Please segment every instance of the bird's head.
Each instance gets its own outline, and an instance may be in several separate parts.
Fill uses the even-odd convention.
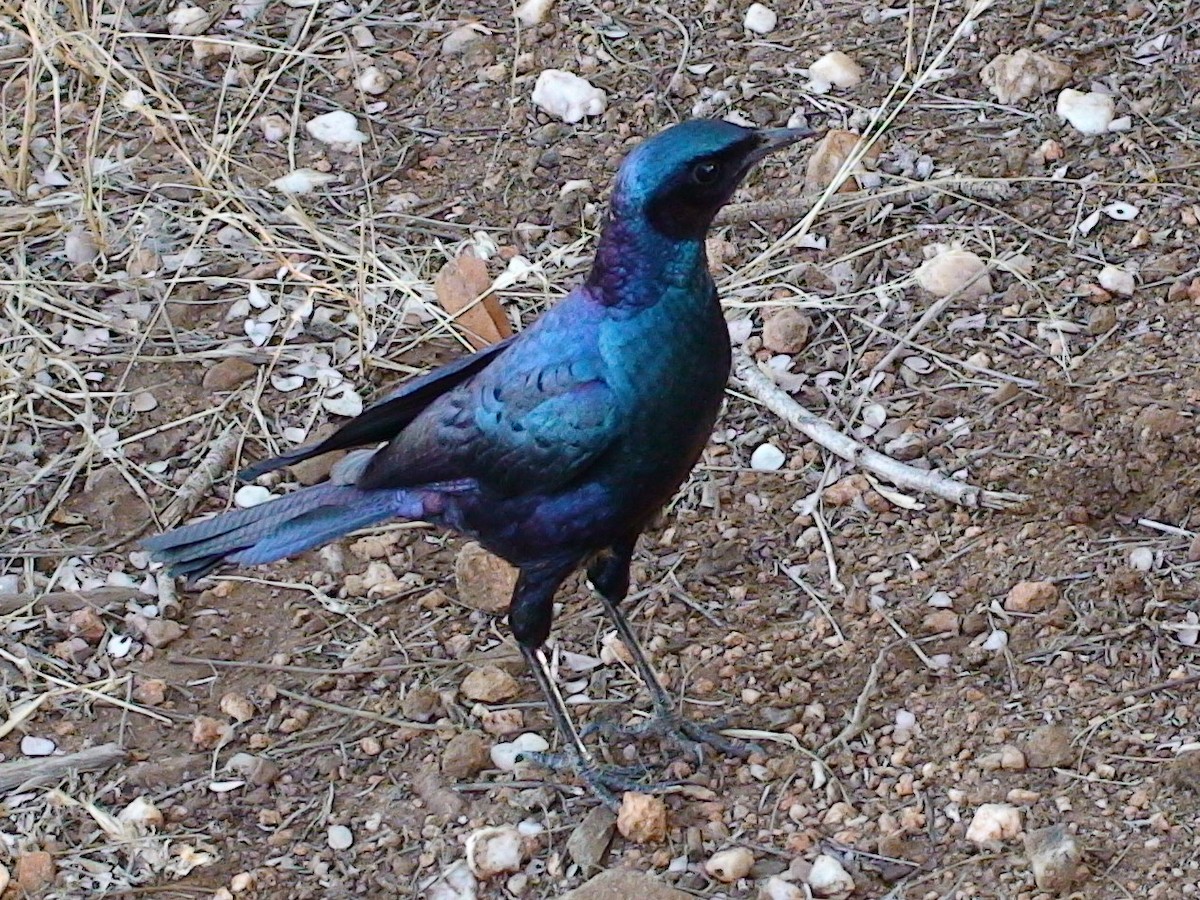
[[[749,170],[767,154],[811,135],[810,131],[799,129],[764,129],[748,128],[719,120],[698,119],[684,122],[667,129],[641,144],[625,158],[619,171],[613,197],[614,216],[621,217],[640,215],[663,236],[677,240],[702,240],[717,211],[726,203]]]

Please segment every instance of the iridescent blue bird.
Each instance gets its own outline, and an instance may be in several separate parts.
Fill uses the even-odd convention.
[[[364,527],[394,519],[423,520],[470,536],[520,570],[508,613],[511,630],[538,682],[564,742],[563,754],[540,756],[542,763],[572,768],[607,802],[632,785],[626,773],[599,765],[575,729],[553,680],[543,646],[551,629],[553,600],[561,582],[582,566],[636,662],[657,714],[640,732],[673,737],[696,750],[702,742],[727,752],[745,752],[746,746],[681,717],[639,647],[619,605],[629,589],[631,558],[639,535],[687,477],[711,434],[721,404],[731,362],[729,337],[705,254],[705,235],[715,215],[757,160],[810,134],[796,129],[751,129],[716,120],[693,120],[671,127],[635,148],[620,167],[593,266],[587,280],[517,335],[405,384],[324,440],[248,468],[247,478],[334,450],[378,446],[353,452],[335,468],[329,481],[249,509],[233,511],[151,538],[145,546],[174,573],[194,580],[222,564],[257,565],[288,557]]]

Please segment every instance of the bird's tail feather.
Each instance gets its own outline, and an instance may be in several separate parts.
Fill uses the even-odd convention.
[[[147,539],[143,545],[156,560],[166,563],[172,575],[185,575],[191,582],[225,562],[243,565],[256,565],[284,558],[325,543],[347,533],[394,517],[420,518],[421,501],[410,492],[387,490],[363,490],[353,486],[326,483],[305,488],[281,498],[246,509],[227,512]]]

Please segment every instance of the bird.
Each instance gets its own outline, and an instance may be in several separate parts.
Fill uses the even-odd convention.
[[[519,333],[402,384],[325,439],[255,464],[239,473],[244,480],[332,451],[351,450],[332,469],[327,480],[247,509],[228,511],[150,538],[143,546],[172,573],[193,581],[223,565],[254,566],[289,557],[363,528],[398,519],[425,521],[471,538],[519,570],[507,613],[509,629],[543,695],[563,747],[559,752],[525,755],[554,769],[569,769],[611,807],[618,792],[645,788],[629,769],[605,764],[590,750],[557,688],[546,648],[556,594],[570,575],[582,569],[635,664],[655,711],[637,733],[675,739],[690,748],[745,755],[749,746],[682,716],[656,675],[620,606],[630,589],[630,565],[639,537],[690,474],[711,435],[723,401],[731,364],[731,341],[706,256],[705,239],[715,216],[752,168],[767,155],[813,135],[808,129],[747,127],[717,119],[692,119],[673,125],[638,144],[620,164],[588,276]]]

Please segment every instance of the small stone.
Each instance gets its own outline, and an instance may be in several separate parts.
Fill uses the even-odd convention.
[[[455,563],[455,578],[459,602],[471,608],[495,614],[505,612],[508,608],[518,575],[517,570],[504,561],[489,553],[479,543],[469,542],[458,553]]]
[[[164,820],[163,814],[154,803],[144,797],[137,797],[118,813],[117,817],[119,821],[131,824],[141,829],[146,830],[163,826]]]
[[[207,370],[202,380],[202,387],[213,393],[221,393],[233,390],[256,376],[258,369],[255,365],[245,360],[234,357],[229,357],[220,361]]]
[[[670,887],[648,874],[627,869],[611,869],[596,876],[581,886],[561,896],[559,900],[693,900],[693,895]]]
[[[539,74],[531,97],[533,104],[552,116],[570,124],[576,123],[589,116],[597,116],[605,111],[607,104],[607,95],[605,91],[592,85],[589,81],[569,72],[556,69],[546,69]]]
[[[787,456],[778,447],[768,442],[760,445],[753,451],[750,461],[750,468],[755,471],[778,471],[784,464]]]
[[[196,747],[203,750],[210,750],[226,742],[231,735],[229,726],[208,716],[201,715],[194,719],[191,731],[191,740]]]
[[[627,791],[623,796],[617,819],[617,828],[624,838],[635,843],[660,843],[665,840],[667,833],[667,809],[663,800],[658,797]]]
[[[1028,614],[1042,612],[1058,601],[1058,588],[1053,582],[1044,581],[1036,582],[1019,582],[1011,588],[1005,600],[1004,607],[1007,611]]]
[[[488,742],[482,735],[476,732],[463,732],[451,738],[442,752],[440,764],[442,772],[448,779],[462,780],[473,777],[488,766],[490,762]]]
[[[1109,305],[1101,305],[1093,308],[1090,312],[1088,318],[1088,330],[1090,334],[1096,336],[1104,334],[1116,325],[1117,319],[1114,308]]]
[[[391,80],[387,74],[375,66],[368,66],[361,71],[354,83],[361,92],[371,95],[379,95],[385,93],[390,86]]]
[[[747,876],[754,863],[754,854],[749,850],[742,847],[736,847],[714,853],[704,864],[705,871],[714,878],[724,883],[731,884]]]
[[[167,619],[148,619],[144,627],[143,636],[146,643],[155,648],[161,648],[169,645],[179,638],[185,633],[185,629],[177,622]]]
[[[106,627],[96,610],[89,606],[77,610],[70,614],[67,621],[69,634],[80,637],[92,646],[97,645],[106,633]]]
[[[467,23],[452,30],[443,38],[440,51],[443,56],[461,55],[473,46],[483,42],[489,33],[481,25],[474,23]]]
[[[1200,535],[1197,535],[1192,541],[1187,552],[1187,561],[1190,563],[1200,562]]]
[[[255,710],[252,702],[246,696],[233,692],[227,692],[220,698],[219,707],[221,711],[238,723],[245,723],[254,717]]]
[[[829,486],[822,493],[822,500],[826,505],[836,507],[848,506],[854,503],[869,487],[869,483],[864,476],[857,474],[848,476]]]
[[[233,755],[228,761],[225,768],[230,772],[239,776],[256,787],[268,786],[276,781],[280,774],[279,766],[268,758],[251,753],[241,752]]]
[[[21,854],[16,860],[14,871],[16,882],[21,891],[29,895],[37,895],[47,886],[53,883],[56,878],[56,868],[52,855],[46,851],[39,850]]]
[[[155,678],[145,679],[137,678],[131,695],[135,701],[144,705],[152,707],[160,706],[166,699],[167,683],[162,679]]]
[[[980,847],[989,847],[1014,838],[1020,833],[1021,827],[1020,811],[1015,807],[1005,803],[985,803],[978,808],[967,830],[966,839]]]
[[[495,666],[482,666],[469,673],[463,681],[460,689],[464,697],[470,700],[489,703],[496,703],[511,699],[519,694],[520,688],[515,678],[505,671]]]
[[[980,71],[980,79],[984,85],[1001,104],[1011,104],[1045,94],[1060,88],[1070,80],[1073,71],[1070,67],[1043,54],[1022,47],[1012,54],[999,54]]]
[[[765,315],[762,333],[763,346],[778,353],[787,354],[795,354],[801,352],[807,346],[813,323],[809,316],[802,311],[793,307],[783,307]]]
[[[466,844],[466,856],[468,865],[477,878],[488,879],[502,873],[515,872],[520,869],[523,858],[523,840],[518,829],[510,825],[487,827],[474,831],[468,836]]]
[[[617,817],[605,806],[595,806],[573,830],[566,843],[567,852],[573,861],[586,873],[598,868],[612,840],[616,826]]]
[[[1027,765],[1031,768],[1055,768],[1066,767],[1072,764],[1075,758],[1070,731],[1062,725],[1048,724],[1040,727],[1025,741],[1023,750]]]
[[[1151,548],[1145,547],[1137,547],[1132,550],[1129,555],[1129,565],[1133,570],[1143,572],[1149,572],[1154,566],[1155,557],[1154,552]]]
[[[809,72],[812,83],[809,87],[820,94],[828,91],[831,86],[846,89],[854,87],[861,82],[865,74],[864,68],[848,55],[840,51],[832,51],[825,54],[809,66]]]
[[[1063,824],[1032,830],[1026,834],[1024,844],[1036,884],[1039,889],[1060,894],[1067,892],[1075,881],[1081,859],[1081,853],[1074,838]]]
[[[1024,754],[1019,748],[1011,745],[1005,745],[1000,752],[1000,768],[1009,771],[1022,771],[1026,769],[1026,762]]]
[[[433,720],[441,710],[442,700],[437,691],[427,688],[416,688],[408,692],[401,702],[401,711],[407,719],[418,722],[427,723]]]
[[[963,300],[979,299],[991,293],[993,288],[986,264],[976,253],[962,249],[945,249],[927,260],[914,272],[914,277],[920,287],[936,297],[945,297],[956,295]]]
[[[805,892],[798,886],[777,876],[771,876],[760,889],[758,900],[806,900]]]
[[[327,835],[327,842],[329,847],[336,851],[343,851],[348,849],[354,844],[354,837],[351,829],[344,825],[337,824],[329,827]]]
[[[52,739],[33,735],[24,735],[20,742],[20,752],[27,757],[45,757],[53,755],[58,749],[57,745]]]
[[[837,859],[826,854],[821,854],[814,860],[809,874],[805,880],[816,897],[835,897],[852,892],[855,886],[853,879]]]
[[[1056,108],[1057,115],[1068,122],[1078,131],[1086,135],[1097,135],[1106,132],[1113,121],[1115,114],[1115,102],[1112,96],[1095,92],[1082,92],[1068,88],[1061,91],[1058,98]]]
[[[958,615],[953,610],[945,609],[939,609],[926,615],[922,621],[922,629],[927,634],[940,634],[947,633],[953,635],[959,634],[960,628]]]
[[[1100,271],[1097,278],[1099,284],[1102,288],[1110,293],[1125,296],[1130,296],[1135,292],[1136,284],[1133,274],[1123,267],[1111,265],[1106,265]]]
[[[760,3],[753,3],[748,8],[745,14],[743,24],[748,31],[762,35],[768,34],[776,28],[778,21],[778,16],[773,10]]]
[[[805,171],[804,188],[805,194],[814,194],[822,191],[833,182],[837,174],[854,151],[862,137],[858,134],[840,129],[829,129],[812,150]],[[883,148],[882,141],[876,141],[866,152],[864,161],[870,163],[878,159]],[[838,193],[851,192],[859,189],[860,185],[855,177],[849,177],[838,189]],[[853,175],[861,175],[865,170],[860,163],[853,171]]]
[[[236,873],[231,879],[230,884],[230,890],[234,895],[244,893],[252,889],[255,884],[255,879],[253,873],[247,872]]]
[[[525,726],[522,710],[516,708],[500,709],[490,709],[480,704],[471,711],[477,716],[484,731],[491,735],[504,736],[520,732]]]

